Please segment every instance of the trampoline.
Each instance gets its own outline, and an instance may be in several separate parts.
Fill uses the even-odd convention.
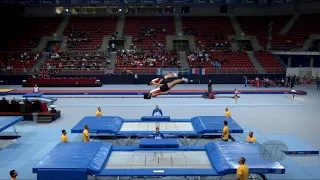
[[[81,180],[85,180],[89,174],[96,177],[105,176],[165,176],[223,176],[229,174],[235,174],[238,166],[237,159],[242,156],[247,159],[246,163],[249,167],[252,174],[285,174],[285,168],[278,162],[271,162],[263,160],[257,150],[261,147],[259,143],[231,142],[213,142],[201,147],[193,146],[189,147],[187,146],[175,148],[167,148],[157,149],[141,148],[133,146],[126,147],[120,146],[113,146],[109,143],[97,142],[91,142],[87,143],[79,142],[71,142],[69,143],[60,143],[52,150],[37,164],[33,168],[33,173],[37,173],[37,180],[54,180],[58,179]]]
[[[127,145],[131,145],[135,140],[141,137],[145,137],[153,134],[156,127],[159,127],[161,132],[165,135],[177,137],[183,137],[178,139],[184,144],[188,144],[187,141],[182,140],[191,137],[196,137],[196,141],[194,145],[197,144],[198,140],[204,135],[212,135],[218,133],[222,133],[223,125],[223,121],[227,119],[230,133],[243,133],[243,129],[230,117],[220,116],[200,116],[194,117],[190,119],[182,119],[176,120],[172,119],[168,116],[160,117],[162,116],[145,116],[140,119],[136,120],[124,120],[123,118],[115,116],[104,116],[100,117],[92,116],[86,116],[77,124],[71,129],[71,133],[82,133],[85,125],[89,125],[89,133],[111,135],[115,139],[125,137],[128,141]]]
[[[24,120],[24,117],[22,116],[0,116],[0,132],[1,132],[7,129],[12,126],[14,130],[16,137],[18,137],[18,134],[14,125],[23,120]]]
[[[56,100],[57,102],[57,98],[55,98],[47,97],[43,95],[45,93],[27,93],[23,95],[23,98],[28,98],[29,100],[33,100],[37,98],[39,101],[44,102],[48,104],[53,104]]]

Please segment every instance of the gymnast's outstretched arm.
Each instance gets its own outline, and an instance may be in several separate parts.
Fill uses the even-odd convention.
[[[158,83],[157,83],[155,88],[157,88],[160,84],[161,83],[163,82],[163,78],[161,78]]]

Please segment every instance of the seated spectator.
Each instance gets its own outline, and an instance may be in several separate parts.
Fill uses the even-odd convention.
[[[158,108],[160,107],[157,105],[156,105],[155,109],[153,111],[152,116],[163,116],[162,110]]]
[[[0,111],[2,112],[6,112],[10,111],[9,103],[8,102],[4,96],[1,101],[0,99]]]
[[[15,101],[17,100],[13,97],[11,101],[10,100],[11,109],[10,107],[11,111],[12,112],[20,112],[20,105],[18,101]]]
[[[33,112],[41,112],[42,111],[41,102],[37,99],[39,98],[35,98],[33,102],[32,103],[32,109],[31,107],[32,111]]]
[[[156,127],[156,131],[153,135],[153,139],[164,139],[164,136],[161,132],[160,134],[159,127]]]
[[[256,138],[253,136],[253,132],[251,131],[250,130],[248,137],[246,138],[246,142],[256,142]]]

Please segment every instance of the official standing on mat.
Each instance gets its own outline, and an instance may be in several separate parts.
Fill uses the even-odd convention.
[[[66,130],[62,130],[61,142],[68,142],[68,139]]]
[[[244,157],[240,157],[238,160],[239,166],[237,169],[236,176],[236,180],[248,180],[249,174],[249,169],[247,165],[245,163],[246,159]]]
[[[246,142],[256,142],[256,138],[253,136],[253,132],[251,131],[250,130],[248,137],[246,138]]]
[[[85,129],[83,131],[83,136],[82,141],[85,142],[89,142],[90,141],[89,132],[89,126],[87,125],[85,125]]]
[[[14,170],[11,170],[10,172],[10,176],[11,176],[10,180],[17,180],[18,173]]]
[[[227,117],[231,117],[231,114],[227,106],[225,109],[225,116]]]
[[[96,112],[96,116],[98,117],[102,116],[101,107],[98,107],[98,110]]]
[[[229,138],[229,132],[228,123],[225,119],[225,121],[223,121],[224,127],[222,131],[222,134],[223,132],[221,139],[222,137],[222,140],[227,142]]]
[[[208,84],[208,93],[211,94],[212,92],[212,83],[211,79],[209,79]]]

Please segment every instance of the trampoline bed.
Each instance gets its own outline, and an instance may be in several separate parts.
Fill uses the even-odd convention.
[[[141,148],[133,146],[117,146],[113,147],[110,143],[96,142],[85,143],[81,142],[71,142],[69,143],[60,143],[51,151],[33,168],[33,172],[37,174],[38,180],[46,180],[67,179],[71,180],[80,179],[86,179],[87,175],[98,176],[196,176],[223,176],[229,174],[235,174],[238,165],[237,161],[239,157],[244,156],[247,160],[247,164],[250,168],[250,173],[285,174],[285,169],[279,162],[269,162],[262,159],[258,153],[258,149],[261,147],[259,143],[221,142],[213,142],[201,147],[194,146],[190,147],[184,146],[185,147],[155,149]]]

